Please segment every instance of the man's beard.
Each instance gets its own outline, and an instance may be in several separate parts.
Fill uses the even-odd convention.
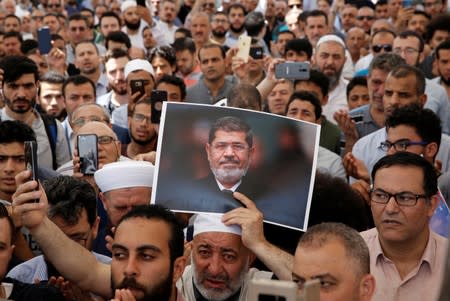
[[[224,31],[220,31],[212,30],[212,33],[214,37],[220,38],[224,38],[227,32],[228,31],[222,30]]]
[[[249,266],[249,262],[248,257],[246,263],[241,270],[238,278],[233,280],[224,272],[220,274],[215,276],[211,275],[207,272],[202,273],[197,275],[197,270],[191,254],[191,265],[193,277],[193,281],[195,286],[202,296],[206,299],[210,301],[223,301],[227,299],[232,296],[240,290],[244,282],[246,274],[248,273]],[[226,282],[228,286],[224,289],[212,288],[205,288],[202,283],[207,279]]]
[[[441,76],[441,80],[446,86],[450,86],[450,77],[448,78],[443,77],[445,76],[439,75]]]
[[[95,67],[93,67],[88,69],[84,69],[83,68],[82,73],[87,74],[94,74],[97,70],[97,68]]]
[[[151,143],[154,139],[156,135],[156,133],[154,134],[150,137],[146,139],[140,139],[136,137],[135,136],[130,127],[130,134],[132,141],[141,146],[146,146]]]
[[[118,85],[111,85],[111,87],[115,94],[119,95],[123,96],[121,95],[125,95],[127,94],[126,85],[122,85],[119,89],[119,84],[123,82],[124,83],[126,83],[127,82],[123,81],[119,83],[118,84]]]
[[[26,113],[26,112],[30,111],[35,104],[36,103],[35,99],[31,100],[26,98],[17,98],[13,101],[12,101],[9,99],[4,95],[3,94],[4,101],[7,106],[14,112],[20,114]],[[17,101],[21,101],[25,103],[26,104],[19,106],[21,107],[16,107],[15,104]]]
[[[244,24],[242,24],[239,28],[235,28],[231,23],[230,26],[230,30],[235,33],[240,33],[242,32],[244,28]]]
[[[248,170],[250,163],[249,161],[246,167],[242,168],[235,168],[231,169],[227,168],[220,168],[222,167],[216,168],[211,166],[211,170],[217,180],[221,183],[233,183],[235,184],[241,180],[246,174]],[[236,162],[233,160],[227,160],[227,162],[219,162],[223,164],[228,162],[237,164],[240,162]]]
[[[140,27],[141,20],[137,20],[139,21],[136,23],[131,23],[126,20],[124,20],[124,22],[127,28],[131,30],[138,30]]]
[[[324,72],[324,73],[327,77],[329,80],[329,84],[330,90],[334,89],[337,85],[341,76],[343,69],[343,65],[340,70],[338,70],[331,75],[329,75]]]
[[[135,289],[140,291],[145,294],[140,298],[136,298],[136,301],[169,301],[172,291],[173,267],[173,263],[171,263],[169,272],[168,276],[157,284],[157,285],[150,288],[149,287],[145,287],[141,284],[137,283],[135,278],[131,277],[125,277],[120,284],[115,284],[111,278],[112,292],[113,296],[116,289]]]

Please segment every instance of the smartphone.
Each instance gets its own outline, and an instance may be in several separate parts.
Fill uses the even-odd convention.
[[[350,118],[356,123],[364,121],[363,120],[363,116],[361,115],[357,115]]]
[[[275,66],[275,77],[279,79],[281,78],[286,79],[294,80],[298,79],[305,80],[309,79],[310,73],[310,64],[306,62],[287,62],[283,63],[280,63]]]
[[[254,59],[263,59],[263,48],[261,47],[251,47],[250,50],[249,55]]]
[[[247,36],[244,36],[240,35],[238,41],[238,51],[236,55],[237,57],[242,58],[247,64],[250,51],[251,41],[251,37]]]
[[[93,175],[98,168],[98,148],[97,139],[98,141],[97,135],[93,134],[86,135],[77,135],[77,147],[78,153],[80,160],[80,172],[86,175]]]
[[[159,90],[153,90],[151,94],[151,122],[159,125],[161,116],[162,105],[164,101],[167,101],[167,91]]]
[[[413,6],[414,2],[414,0],[404,0],[402,1],[402,5],[404,8],[408,8]]]
[[[50,32],[49,27],[45,26],[46,27],[39,28],[37,31],[38,48],[40,52],[42,55],[47,54],[49,53],[52,47],[51,40],[51,36]]]
[[[137,5],[144,7],[146,7],[146,1],[144,0],[136,0]]]
[[[36,141],[25,141],[24,144],[25,159],[25,163],[26,169],[31,171],[31,173],[30,180],[37,181],[38,181],[38,166],[37,149],[37,145]],[[33,202],[37,203],[40,201],[37,199],[29,202]]]
[[[131,80],[130,83],[131,90],[131,94],[134,95],[136,92],[140,92],[138,99],[142,97],[145,93],[145,84],[144,80]]]

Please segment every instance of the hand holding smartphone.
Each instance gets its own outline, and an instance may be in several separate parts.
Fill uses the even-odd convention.
[[[164,101],[167,101],[168,95],[167,96],[167,91],[161,90],[153,90],[151,96],[151,122],[155,124],[159,124],[160,122],[161,115],[162,105]]]
[[[31,171],[30,181],[38,181],[38,168],[37,149],[37,145],[36,141],[25,141],[24,143],[25,159],[25,163],[26,169]],[[40,201],[37,199],[33,201],[31,201],[37,203]]]
[[[78,153],[80,160],[80,172],[86,175],[93,175],[98,168],[98,141],[97,135],[92,134],[88,135],[78,135],[77,140],[77,145]]]
[[[251,41],[251,37],[247,36],[241,36],[243,35],[239,36],[238,45],[238,51],[236,55],[236,57],[242,58],[246,64],[248,61],[248,60],[250,52]]]
[[[41,55],[44,55],[49,53],[52,48],[51,40],[51,36],[50,32],[49,27],[45,26],[37,30],[38,48]]]

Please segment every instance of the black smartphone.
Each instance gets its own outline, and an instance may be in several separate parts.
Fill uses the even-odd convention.
[[[51,36],[50,32],[49,27],[45,26],[45,27],[40,28],[37,30],[38,48],[40,52],[42,55],[47,54],[49,53],[52,47],[51,40]]]
[[[250,50],[249,55],[254,59],[263,59],[263,48],[261,47],[251,47]]]
[[[305,80],[309,79],[310,73],[310,64],[307,62],[286,62],[284,63],[280,63],[275,66],[275,77],[278,79],[289,79],[293,80],[298,79]]]
[[[78,153],[80,160],[80,172],[86,175],[93,175],[98,168],[98,148],[97,139],[98,141],[97,135],[91,134],[86,135],[78,135],[77,140],[77,147]]]
[[[168,100],[167,99],[168,95],[167,96],[167,91],[161,90],[153,90],[151,94],[151,122],[157,124],[161,123],[160,122],[162,106],[163,102]]]
[[[146,7],[146,1],[144,0],[136,0],[137,5],[144,7]]]
[[[25,163],[26,169],[31,171],[30,181],[31,180],[38,181],[38,168],[37,149],[37,145],[36,141],[25,141],[24,144],[25,159]],[[39,202],[38,198],[37,199],[29,202]]]
[[[138,99],[142,97],[145,93],[145,81],[143,80],[131,80],[130,83],[131,90],[131,94],[133,95],[138,92],[140,92]]]
[[[350,118],[356,123],[364,121],[363,120],[363,116],[361,115],[357,115]]]

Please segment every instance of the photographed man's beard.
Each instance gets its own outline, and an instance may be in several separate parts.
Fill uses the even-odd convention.
[[[220,38],[224,38],[227,32],[228,31],[223,30],[225,31],[220,31],[212,30],[212,33],[214,37]]]
[[[120,88],[118,88],[119,84],[117,85],[111,85],[111,89],[113,90],[115,94],[122,96],[122,95],[126,95],[127,93],[126,85],[122,85],[122,87]],[[125,82],[124,80],[123,82]]]
[[[249,164],[243,168],[235,168],[231,169],[223,168],[215,168],[211,166],[211,170],[217,180],[221,183],[233,183],[235,184],[241,180],[246,174],[248,170]]]
[[[240,272],[239,277],[233,281],[227,274],[223,272],[222,274],[214,276],[206,272],[200,275],[198,274],[191,254],[191,265],[193,277],[193,281],[195,286],[204,298],[210,301],[224,301],[232,296],[240,290],[244,281],[249,268],[249,262],[247,257],[247,263],[243,267],[243,268]],[[227,287],[224,289],[212,288],[208,289],[204,287],[202,283],[206,280],[204,279],[210,279],[218,281],[222,281],[227,283]]]
[[[36,103],[35,99],[32,100],[24,98],[19,98],[12,101],[9,99],[4,95],[3,96],[5,105],[7,105],[11,110],[12,111],[19,114],[22,114],[27,112],[30,111],[35,104]],[[20,100],[29,104],[18,108],[16,108],[14,104],[16,102]]]
[[[343,70],[343,66],[340,70],[338,70],[331,75],[329,75],[324,72],[324,73],[327,77],[329,80],[329,86],[330,90],[334,89],[338,84],[340,78]]]
[[[240,33],[242,32],[244,28],[244,24],[242,24],[239,28],[235,28],[231,23],[230,26],[230,30],[235,33]]]
[[[138,30],[140,27],[141,20],[140,20],[136,23],[131,23],[126,20],[124,20],[125,25],[128,29],[133,30]]]
[[[150,137],[146,139],[143,140],[143,139],[136,138],[131,129],[130,130],[130,134],[132,141],[141,146],[146,146],[152,142],[155,138],[156,137],[156,133]]]
[[[96,67],[92,67],[92,68],[82,70],[82,73],[87,74],[94,74],[97,70],[97,68]]]
[[[116,289],[134,289],[139,290],[145,294],[141,298],[137,298],[136,301],[169,301],[171,294],[172,290],[173,270],[171,264],[170,271],[168,277],[164,279],[155,286],[147,288],[140,284],[136,282],[136,278],[128,277],[124,278],[120,284],[114,284],[111,278],[112,290],[113,296]]]

